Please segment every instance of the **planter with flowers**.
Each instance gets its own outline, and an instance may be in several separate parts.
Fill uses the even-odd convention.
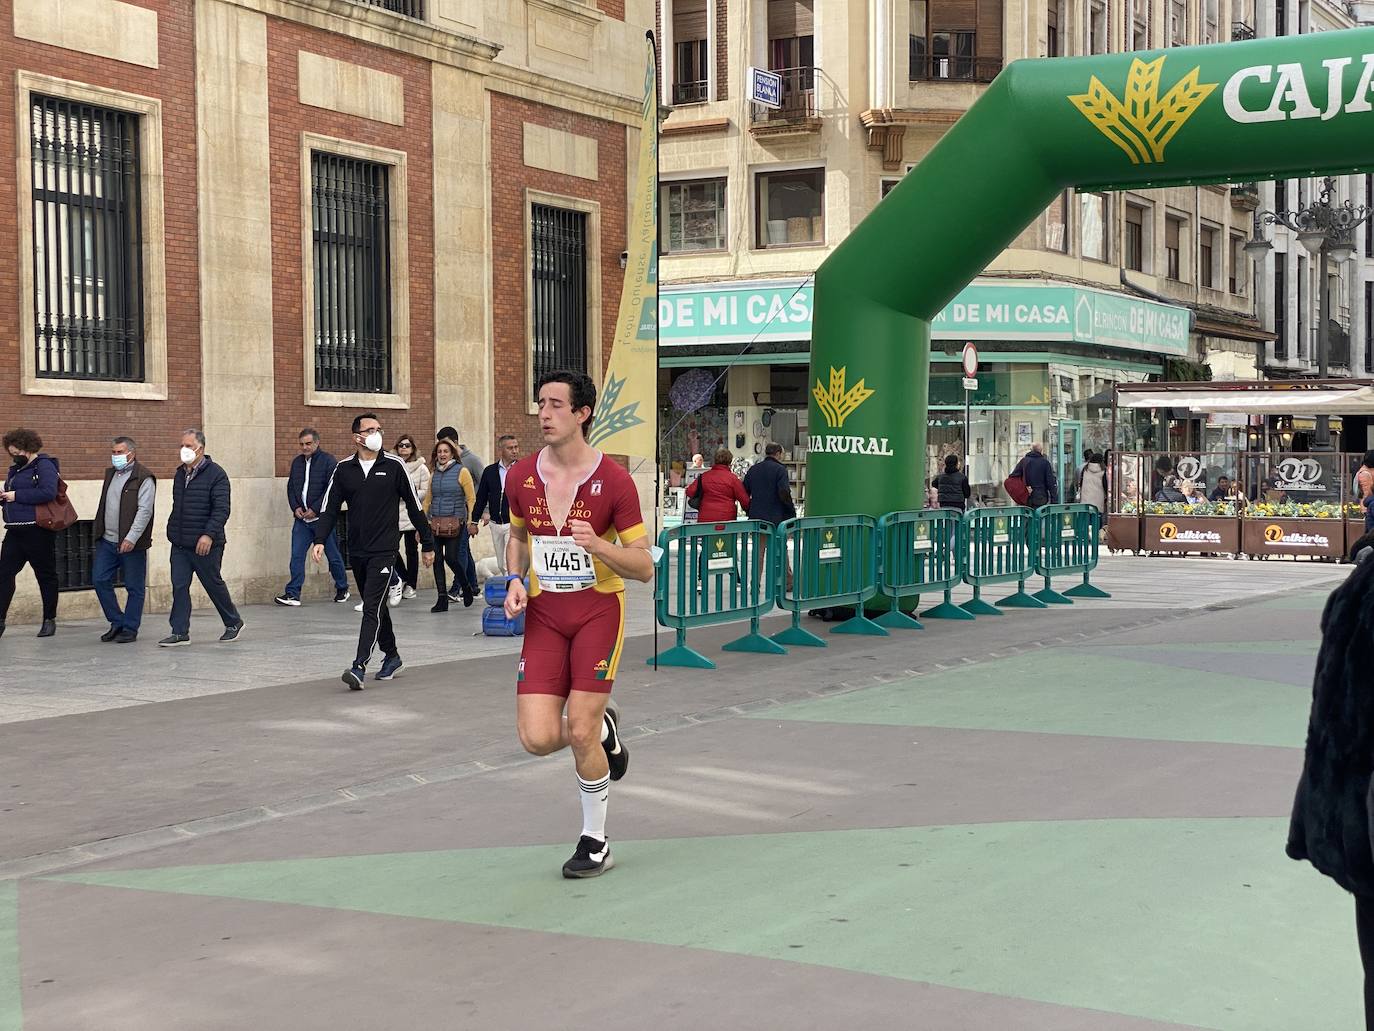
[[[1288,501],[1277,502],[1261,501],[1248,506],[1242,521],[1242,548],[1244,553],[1259,558],[1274,556],[1303,556],[1325,559],[1339,558],[1346,553],[1351,513],[1339,503],[1323,501],[1306,502]]]

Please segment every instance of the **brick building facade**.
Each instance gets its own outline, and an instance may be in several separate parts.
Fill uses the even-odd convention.
[[[301,426],[318,427],[324,448],[340,456],[350,450],[348,423],[360,410],[378,411],[391,441],[404,432],[428,442],[438,424],[455,424],[471,449],[490,461],[498,433],[515,432],[535,444],[528,384],[553,357],[577,356],[598,380],[609,357],[627,218],[627,158],[635,154],[643,33],[654,21],[648,0],[66,0],[0,0],[0,254],[0,320],[18,330],[0,340],[0,399],[8,424],[35,428],[61,462],[80,516],[93,516],[112,435],[128,434],[160,478],[156,542],[149,566],[149,610],[165,610],[171,596],[162,534],[181,429],[203,427],[210,452],[233,478],[234,501],[224,573],[238,599],[264,602],[285,583],[289,533],[284,484]],[[96,615],[80,526],[59,541],[64,617]],[[22,574],[11,622],[35,617],[37,598],[32,579]],[[311,570],[306,591],[318,593],[327,579]]]

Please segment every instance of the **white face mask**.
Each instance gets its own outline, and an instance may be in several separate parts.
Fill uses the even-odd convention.
[[[382,435],[380,431],[375,430],[368,433],[364,438],[364,446],[367,450],[376,452],[381,450],[382,446]]]
[[[179,453],[182,464],[189,464],[196,460],[196,453],[195,449],[183,446]]]

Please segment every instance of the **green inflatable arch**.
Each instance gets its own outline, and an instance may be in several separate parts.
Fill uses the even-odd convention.
[[[1018,61],[1007,67],[931,152],[831,255],[817,271],[812,345],[807,514],[881,513],[922,508],[931,320],[1065,188],[1110,190],[1347,173],[1374,168],[1374,28],[1118,55]]]

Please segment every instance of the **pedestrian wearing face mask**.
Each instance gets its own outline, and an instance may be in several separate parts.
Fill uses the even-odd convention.
[[[126,435],[113,438],[111,449],[111,465],[105,473],[100,502],[96,511],[93,530],[95,540],[92,567],[93,587],[110,628],[99,638],[104,642],[131,643],[137,639],[145,598],[147,554],[152,542],[156,483],[155,475],[137,460],[135,441]],[[114,582],[117,572],[122,572],[127,598],[122,611],[115,593]]]
[[[231,598],[221,570],[226,539],[225,527],[230,516],[231,502],[230,480],[226,472],[205,453],[205,436],[199,429],[191,428],[183,433],[179,455],[181,463],[174,476],[172,510],[167,523],[167,536],[171,546],[172,607],[170,615],[171,635],[158,642],[161,647],[188,646],[191,610],[190,585],[193,572],[212,601],[225,627],[220,642],[238,641],[244,628],[244,622]]]
[[[363,604],[361,625],[356,657],[341,679],[352,690],[363,690],[367,664],[378,645],[384,658],[374,680],[389,681],[403,668],[386,599],[389,585],[395,576],[400,532],[397,503],[402,503],[421,542],[423,566],[433,566],[434,546],[430,525],[405,464],[397,456],[383,451],[383,429],[374,413],[364,413],[351,422],[356,452],[338,463],[326,489],[315,532],[314,559],[318,564],[324,556],[324,541],[334,529],[344,505],[348,510],[348,552]]]
[[[5,531],[0,547],[0,635],[4,632],[7,614],[16,588],[16,576],[27,563],[32,567],[39,587],[42,604],[42,624],[37,637],[54,636],[58,597],[58,583],[56,561],[56,533],[37,525],[36,507],[55,500],[59,489],[58,460],[42,451],[43,441],[34,430],[19,428],[3,434],[3,445],[11,461],[0,495]]]

